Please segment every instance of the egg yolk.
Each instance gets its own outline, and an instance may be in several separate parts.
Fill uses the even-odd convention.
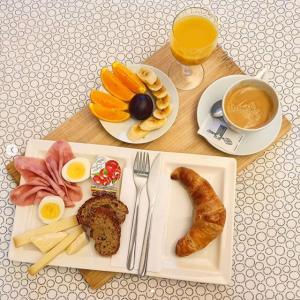
[[[72,162],[68,167],[67,171],[67,175],[69,178],[77,180],[78,179],[82,178],[85,172],[85,169],[83,164],[78,162]]]
[[[58,218],[60,214],[60,208],[58,204],[54,203],[45,203],[42,207],[40,211],[41,216],[46,219],[52,220]]]

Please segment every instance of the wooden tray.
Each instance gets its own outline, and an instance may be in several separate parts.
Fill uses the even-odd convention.
[[[180,105],[178,116],[176,121],[172,128],[162,137],[148,144],[130,145],[119,141],[110,136],[102,127],[99,122],[89,111],[88,106],[65,122],[59,127],[47,135],[44,139],[53,140],[63,139],[68,141],[85,143],[100,144],[166,151],[192,153],[209,155],[230,156],[219,151],[208,144],[205,140],[197,134],[198,127],[196,117],[197,106],[200,96],[207,86],[219,78],[234,74],[243,74],[239,67],[234,63],[220,47],[217,48],[208,60],[204,62],[205,75],[203,83],[196,89],[189,91],[179,91]],[[167,73],[170,64],[174,61],[168,43],[143,63],[152,65]],[[99,288],[115,276],[117,273],[88,270],[79,270],[91,288]],[[239,172],[263,153],[263,151],[253,155],[236,157]],[[291,124],[284,116],[281,129],[276,141],[286,134],[290,130]],[[19,175],[16,171],[12,162],[7,167],[8,172],[14,179],[17,183],[19,180]]]

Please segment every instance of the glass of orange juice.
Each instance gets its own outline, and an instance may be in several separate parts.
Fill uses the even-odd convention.
[[[209,11],[203,8],[188,8],[179,13],[174,20],[171,34],[170,43],[172,53],[176,60],[171,66],[169,70],[169,75],[178,89],[185,90],[190,90],[196,88],[202,82],[204,75],[204,71],[202,63],[206,58],[208,58],[216,47],[218,34],[217,18]]]

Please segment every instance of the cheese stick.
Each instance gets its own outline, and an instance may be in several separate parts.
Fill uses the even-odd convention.
[[[45,234],[33,237],[31,239],[32,244],[34,244],[42,253],[46,253],[60,242],[68,235],[66,232],[62,231],[63,232],[58,232]]]
[[[70,217],[64,218],[54,223],[47,225],[34,229],[25,232],[25,233],[18,235],[13,238],[14,240],[15,247],[20,247],[27,244],[31,242],[32,237],[44,234],[62,231],[73,227],[79,224],[78,223],[76,216],[72,216]]]
[[[89,238],[88,240],[87,236],[85,232],[83,232],[67,247],[66,252],[68,255],[72,255],[80,250],[89,243]]]
[[[36,274],[52,260],[56,257],[68,247],[83,231],[82,225],[78,225],[80,226],[77,226],[70,232],[66,238],[65,238],[58,244],[48,252],[41,257],[35,264],[31,265],[28,269],[29,274],[34,275]]]

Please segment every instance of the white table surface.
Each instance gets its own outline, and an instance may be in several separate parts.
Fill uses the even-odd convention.
[[[300,272],[299,267],[300,245],[300,200],[299,193],[300,153],[299,130],[299,46],[300,8],[296,1],[282,0],[143,1],[66,1],[2,0],[0,6],[0,184],[0,299],[151,299],[258,299],[300,299]],[[47,267],[34,280],[28,277],[26,264],[9,262],[7,254],[14,214],[14,206],[8,200],[9,192],[16,186],[3,167],[17,153],[23,152],[28,138],[41,138],[86,105],[88,101],[87,93],[94,85],[98,69],[117,59],[127,63],[140,63],[168,41],[173,17],[183,8],[201,4],[210,8],[219,18],[221,26],[219,42],[238,65],[248,74],[253,75],[264,66],[270,68],[270,81],[279,93],[283,112],[293,124],[290,134],[271,148],[266,154],[247,167],[238,177],[235,216],[233,271],[231,284],[227,286],[179,281],[145,277],[140,280],[137,276],[119,275],[101,289],[91,290],[76,269]]]

